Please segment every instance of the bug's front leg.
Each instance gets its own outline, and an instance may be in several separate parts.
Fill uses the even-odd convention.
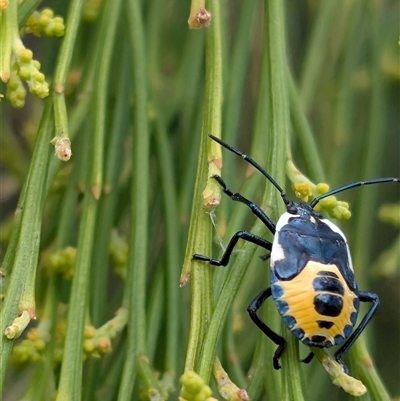
[[[221,259],[220,260],[211,258],[207,256],[196,254],[192,255],[192,259],[197,260],[208,262],[210,264],[216,266],[226,266],[228,263],[232,254],[234,248],[239,239],[242,239],[249,242],[253,243],[266,249],[271,252],[272,244],[268,241],[247,231],[239,231],[234,234],[229,243]]]
[[[272,221],[260,207],[239,193],[235,193],[228,188],[222,178],[217,175],[211,177],[218,182],[222,189],[225,194],[229,196],[232,200],[243,204],[250,208],[254,215],[261,220],[272,234],[275,234],[276,229],[275,225]]]

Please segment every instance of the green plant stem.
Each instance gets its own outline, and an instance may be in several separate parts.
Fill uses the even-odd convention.
[[[76,212],[76,200],[79,194],[77,183],[78,174],[77,173],[78,168],[74,168],[68,180],[68,185],[65,191],[60,208],[57,231],[54,243],[54,250],[59,250],[63,249],[69,245],[71,245],[71,239],[73,235],[76,223],[74,216]]]
[[[204,314],[202,307],[202,285],[201,276],[204,271],[204,266],[197,262],[192,262],[192,256],[196,251],[205,253],[206,254],[211,252],[210,228],[210,221],[203,209],[201,191],[205,187],[207,178],[207,138],[202,135],[199,153],[197,174],[194,191],[192,210],[188,237],[188,241],[185,256],[185,264],[182,271],[181,280],[181,286],[185,284],[191,277],[191,314],[189,336],[185,364],[185,371],[191,371],[195,370],[198,357],[200,352],[201,340],[204,334],[204,327],[202,327],[202,318]]]
[[[9,357],[14,341],[7,339],[3,334],[6,327],[10,325],[20,312],[30,309],[33,317],[35,313],[35,281],[41,231],[41,221],[45,194],[44,189],[50,152],[49,141],[51,137],[53,122],[51,117],[52,107],[51,101],[47,100],[45,107],[31,164],[26,183],[22,192],[23,200],[20,199],[21,215],[20,225],[15,226],[14,230],[19,231],[17,243],[15,248],[9,248],[9,252],[15,252],[10,280],[0,317],[1,326],[0,347],[0,394],[2,394],[2,387]]]
[[[125,56],[121,62],[121,68],[119,73],[118,92],[118,97],[115,104],[113,118],[108,136],[109,140],[107,144],[106,157],[106,163],[104,177],[104,191],[100,203],[98,227],[98,234],[95,245],[96,249],[93,261],[96,271],[94,275],[94,284],[92,304],[92,316],[93,322],[97,327],[103,320],[106,303],[106,299],[101,296],[107,290],[107,276],[109,245],[111,232],[114,222],[117,198],[118,193],[116,184],[122,167],[122,161],[120,155],[127,132],[129,132],[129,115],[130,105],[129,100],[130,88],[128,84],[130,80],[131,65],[129,61],[128,52],[124,51]]]
[[[146,322],[145,309],[148,232],[148,202],[149,180],[149,132],[147,120],[147,89],[145,47],[140,2],[136,0],[130,0],[126,3],[133,58],[133,80],[135,100],[134,117],[134,143],[132,157],[134,163],[131,188],[131,227],[129,245],[129,256],[125,300],[129,310],[127,352],[118,397],[119,401],[131,399],[131,395],[136,374],[136,358],[146,353]]]
[[[243,2],[241,5],[239,25],[237,29],[233,46],[233,53],[230,61],[227,67],[228,71],[227,84],[227,93],[225,98],[224,111],[224,140],[228,143],[236,143],[237,134],[241,114],[243,93],[247,69],[249,62],[250,45],[249,44],[253,26],[252,22],[254,18],[255,11],[257,4],[256,2]],[[228,158],[224,160],[225,170],[225,176],[229,177],[228,182],[233,178],[234,173],[233,164],[234,158]]]
[[[219,136],[221,129],[222,83],[221,32],[218,1],[212,0],[209,7],[213,15],[213,22],[207,32],[206,47],[206,89],[200,150],[190,225],[188,243],[185,255],[185,263],[181,277],[185,276],[184,280],[188,279],[188,271],[191,267],[192,290],[191,313],[191,320],[189,338],[189,344],[186,357],[185,370],[195,370],[196,368],[207,384],[209,380],[212,368],[212,360],[206,367],[206,371],[202,370],[202,361],[197,359],[200,355],[202,339],[206,330],[206,322],[211,314],[212,301],[210,268],[201,263],[191,261],[193,253],[209,254],[211,252],[210,223],[208,216],[204,213],[201,192],[207,187],[210,174],[211,164],[216,158],[210,154],[220,154],[219,147],[215,148],[214,144],[209,141],[207,134],[212,133]],[[207,159],[210,163],[207,169]]]
[[[176,110],[182,110],[182,124],[183,136],[181,149],[190,149],[192,154],[197,154],[199,145],[193,141],[193,133],[201,121],[201,113],[203,102],[203,92],[198,89],[204,86],[203,79],[202,60],[204,56],[204,52],[205,36],[208,31],[189,31],[183,52],[182,60],[174,84],[179,89],[179,95],[171,107],[171,111]],[[195,173],[191,174],[185,174],[191,178],[187,180],[192,183]],[[193,106],[189,108],[182,107],[186,104],[190,104]],[[190,201],[185,203],[190,205]],[[184,167],[187,168],[187,163]],[[190,190],[190,196],[192,195]]]
[[[268,147],[269,155],[272,161],[269,171],[278,182],[284,182],[282,174],[282,170],[273,165],[280,166],[286,155],[286,150],[289,146],[290,119],[289,110],[289,98],[287,84],[287,67],[285,37],[284,20],[284,3],[279,0],[265,1],[266,15],[266,29],[265,33],[268,44],[268,59],[270,63],[269,71],[270,95],[270,117],[271,121],[269,125],[270,146]],[[282,357],[282,393],[281,400],[286,401],[295,400],[300,401],[303,399],[298,358],[298,342],[284,326],[282,335],[286,341],[285,351]],[[276,202],[282,203],[275,195]],[[278,208],[282,211],[282,206]],[[279,195],[276,190],[275,194]]]
[[[21,225],[22,213],[24,208],[24,204],[25,198],[24,191],[27,185],[24,185],[22,189],[21,193],[14,215],[14,222],[9,243],[7,249],[7,250],[1,265],[1,272],[7,281],[10,276],[13,266],[15,255],[15,249],[17,249],[18,244]]]
[[[76,261],[70,297],[67,322],[67,328],[64,347],[63,360],[61,368],[60,380],[57,394],[56,401],[60,401],[81,400],[82,386],[83,338],[85,319],[86,315],[91,261],[93,245],[95,234],[95,226],[98,206],[98,202],[93,196],[90,191],[86,190],[84,199],[81,222],[79,230]]]
[[[118,76],[118,97],[115,104],[113,118],[108,136],[109,140],[106,147],[106,154],[105,159],[106,163],[104,175],[104,191],[100,199],[99,211],[98,216],[92,264],[92,275],[91,310],[91,320],[96,328],[103,323],[106,317],[107,305],[107,300],[104,294],[107,293],[109,272],[108,265],[109,247],[111,232],[115,218],[118,193],[117,182],[120,174],[122,161],[120,154],[122,151],[122,143],[126,137],[126,133],[129,132],[129,113],[130,105],[129,101],[130,87],[130,72],[131,66],[127,50],[129,46],[125,45],[124,57],[122,58]],[[90,400],[98,384],[97,378],[98,378],[100,367],[97,361],[91,361],[90,366],[87,366],[86,378],[85,395],[84,399]]]
[[[154,328],[148,333],[147,340],[147,354],[150,361],[152,361],[156,358],[157,342],[160,337],[160,332],[165,333],[165,329],[162,325],[164,321],[163,318],[165,311],[166,302],[165,297],[165,288],[164,284],[165,280],[165,275],[162,269],[156,271],[156,276],[154,277],[148,302],[147,313],[147,326]]]
[[[81,19],[82,10],[85,0],[72,0],[69,5],[68,14],[66,21],[66,27],[65,34],[62,41],[56,65],[53,82],[53,88],[56,88],[60,85],[63,92],[69,69],[71,62],[74,47],[76,43],[76,38]]]
[[[156,138],[157,153],[160,166],[160,175],[162,187],[164,206],[166,237],[167,289],[167,316],[165,369],[175,374],[177,369],[179,318],[179,314],[176,313],[179,307],[179,302],[177,288],[179,284],[179,245],[179,237],[176,228],[176,223],[178,219],[176,187],[173,171],[173,161],[174,159],[167,136],[166,128],[159,110],[157,114],[157,129]]]
[[[380,65],[382,57],[382,28],[380,22],[380,16],[382,11],[377,4],[369,4],[368,10],[371,22],[372,50],[372,65],[371,94],[368,130],[366,141],[367,146],[364,152],[362,177],[370,177],[379,176],[376,160],[383,160],[384,141],[382,136],[376,133],[386,133],[386,123],[385,114],[387,109],[386,94],[384,90],[384,78]],[[357,217],[353,244],[354,254],[354,263],[357,274],[359,288],[365,288],[368,274],[367,270],[371,256],[370,251],[374,235],[372,219],[364,216],[373,216],[378,196],[378,188],[373,188],[376,190],[368,191],[368,196],[359,195],[363,202],[358,202],[357,209]],[[387,401],[391,398],[375,369],[366,346],[366,335],[360,337],[351,349],[351,358],[373,399]]]
[[[6,9],[2,10],[0,17],[0,20],[2,28],[0,31],[0,78],[3,82],[7,82],[9,80],[11,71],[11,57],[14,40],[16,35],[18,35],[17,16],[17,1],[10,1]]]
[[[69,136],[71,140],[73,140],[81,127],[87,121],[88,111],[92,103],[92,93],[93,89],[94,73],[91,72],[84,83],[82,92],[80,96],[80,100],[73,111],[70,113],[69,124]],[[53,157],[50,161],[46,184],[46,193],[48,193],[54,181],[57,172],[63,163],[60,159]],[[95,58],[92,54],[91,62],[92,66],[88,67],[89,71],[93,71],[95,64]]]
[[[57,314],[57,303],[55,293],[55,278],[50,277],[46,292],[45,308],[41,322],[42,324],[48,320],[50,328],[49,330],[50,340],[46,344],[45,356],[37,369],[35,369],[34,377],[32,381],[32,388],[31,401],[42,401],[46,395],[55,390],[55,376],[53,371],[54,365],[53,367],[55,344],[55,338]]]
[[[95,134],[84,137],[81,157],[76,161],[80,161],[74,167],[77,171],[77,180],[82,179],[82,185],[85,190],[82,211],[82,215],[79,228],[76,261],[71,290],[67,321],[67,328],[64,347],[64,354],[61,370],[59,386],[56,401],[80,400],[82,396],[82,383],[83,339],[87,308],[90,272],[93,250],[93,246],[96,235],[95,229],[98,213],[99,202],[94,197],[90,190],[93,184],[90,180],[91,176],[91,171],[94,167],[93,162],[93,151],[96,147],[94,142]],[[91,157],[85,157],[88,153]],[[87,150],[91,149],[92,153]]]
[[[91,179],[92,185],[91,189],[96,199],[99,199],[102,191],[103,181],[104,149],[106,125],[105,117],[107,105],[110,71],[111,64],[114,48],[115,37],[119,19],[122,0],[108,0],[103,7],[100,23],[102,28],[97,36],[100,52],[97,59],[98,60],[97,73],[95,77],[94,92],[94,144],[96,144],[94,151],[94,166]]]
[[[66,23],[66,31],[61,46],[60,51],[55,70],[52,88],[53,88],[54,110],[55,120],[56,136],[69,138],[67,110],[66,108],[64,92],[67,75],[71,61],[79,25],[81,20],[81,16],[82,10],[85,0],[72,0],[69,7],[68,16]]]

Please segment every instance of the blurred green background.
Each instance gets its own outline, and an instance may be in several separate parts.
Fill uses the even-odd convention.
[[[207,108],[205,65],[206,37],[212,28],[188,30],[189,2],[167,1],[23,1],[18,7],[19,28],[35,8],[51,7],[56,15],[64,17],[67,33],[70,21],[80,25],[66,52],[73,58],[59,58],[63,38],[47,38],[21,33],[24,45],[32,50],[48,83],[64,68],[66,114],[73,155],[70,161],[62,162],[54,157],[50,139],[62,132],[62,108],[51,84],[49,98],[41,99],[28,93],[23,109],[14,108],[6,98],[1,99],[1,205],[1,218],[2,294],[18,294],[2,317],[2,332],[10,323],[29,287],[35,293],[37,318],[15,342],[14,351],[3,337],[2,358],[11,353],[3,393],[4,401],[68,399],[101,400],[150,398],[148,391],[155,386],[176,400],[180,386],[178,380],[184,369],[191,316],[191,283],[180,289],[179,280],[185,254],[204,114]],[[293,162],[314,183],[325,181],[333,188],[355,180],[400,175],[399,88],[399,1],[328,0],[284,1],[284,15],[290,108],[290,145]],[[399,185],[384,185],[357,189],[337,196],[350,204],[353,218],[339,223],[349,241],[360,289],[378,293],[382,303],[364,335],[378,372],[391,397],[400,397]],[[262,165],[266,164],[269,111],[262,99],[262,84],[266,66],[264,1],[219,1],[223,80],[215,85],[222,85],[222,138],[248,153]],[[268,285],[268,267],[256,256],[248,267],[218,345],[218,356],[231,379],[240,387],[248,388],[253,400],[267,400],[279,385],[279,373],[271,370],[273,348],[246,315],[246,307],[256,294]],[[216,258],[235,230],[250,229],[254,219],[246,208],[224,197],[213,215],[213,254]],[[241,159],[224,150],[222,174],[230,188],[261,204],[265,181],[252,172]],[[301,367],[305,400],[343,400],[354,399],[332,384],[321,365],[316,361]],[[137,352],[146,354],[146,362],[135,366],[129,381],[128,366],[135,363],[128,344],[136,341]],[[215,276],[213,290],[217,298],[228,268]],[[22,243],[31,259],[22,268],[18,253]],[[85,325],[85,337],[75,342],[70,325],[76,320],[77,339]],[[360,378],[354,358],[348,363],[352,374]],[[397,206],[385,213],[381,206],[397,202]],[[67,317],[73,299],[77,300],[73,310],[76,315]],[[36,241],[37,233],[29,227],[41,228],[39,247]],[[370,390],[361,400],[377,400]],[[19,284],[12,284],[11,273],[17,271]],[[4,25],[6,11],[2,11],[2,38],[5,42]],[[18,201],[23,220],[14,217]],[[291,183],[285,183],[289,194],[294,197]],[[134,312],[127,312],[127,305],[138,305]],[[5,95],[8,88],[2,82],[0,92]],[[213,2],[205,4],[213,14]],[[214,388],[214,398],[223,399]],[[83,274],[81,284],[75,273]],[[302,357],[308,351],[300,347]],[[20,232],[32,233],[21,238]]]

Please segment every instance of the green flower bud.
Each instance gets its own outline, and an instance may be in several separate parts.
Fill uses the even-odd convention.
[[[28,63],[32,61],[33,57],[33,53],[30,49],[22,48],[19,53],[19,57],[20,61],[24,63]]]

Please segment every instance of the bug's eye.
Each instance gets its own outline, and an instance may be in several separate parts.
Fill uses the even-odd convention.
[[[296,206],[292,204],[290,205],[288,205],[287,208],[287,212],[291,214],[297,214],[298,211]]]

